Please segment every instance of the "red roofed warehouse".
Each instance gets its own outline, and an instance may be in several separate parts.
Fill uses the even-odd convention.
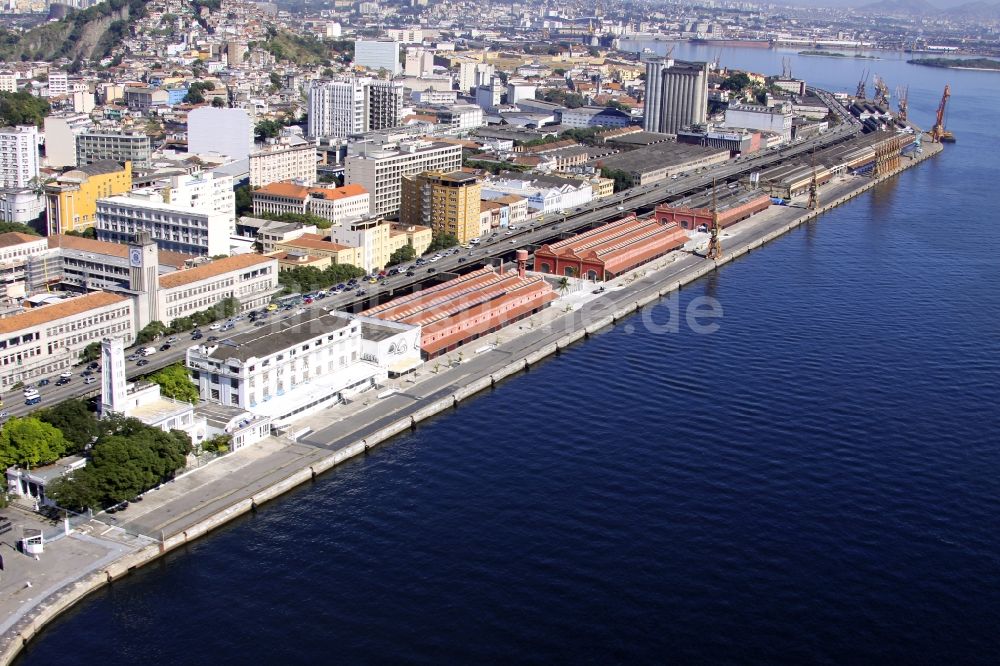
[[[609,279],[666,254],[687,242],[688,237],[677,224],[662,224],[652,219],[639,219],[631,215],[622,219],[555,243],[543,245],[535,254],[534,265],[535,271],[595,280]]]
[[[703,193],[677,202],[658,206],[655,211],[655,217],[658,222],[675,224],[686,230],[695,230],[702,226],[710,227],[712,222],[712,198],[710,194]],[[720,228],[725,228],[766,209],[771,205],[771,199],[765,192],[758,190],[748,192],[737,190],[722,190],[716,198],[716,209],[718,213]]]
[[[493,332],[545,308],[556,296],[550,285],[539,276],[525,276],[514,271],[498,272],[490,266],[430,288],[397,299],[363,312],[364,316],[422,326],[421,345],[423,356],[428,359],[452,350],[463,344]]]

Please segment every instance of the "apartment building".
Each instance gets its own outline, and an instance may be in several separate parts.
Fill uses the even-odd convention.
[[[314,82],[309,90],[308,133],[310,137],[331,137],[342,138],[361,133],[398,126],[401,122],[405,93],[403,85],[395,82],[364,78],[353,78],[344,80]]]
[[[392,76],[398,75],[401,69],[400,60],[400,42],[392,40],[374,40],[356,39],[355,46],[354,62],[355,66],[363,67],[376,72],[383,70]]]
[[[77,155],[76,148],[78,135],[91,130],[93,123],[89,115],[82,113],[62,113],[64,114],[46,116],[44,120],[45,150],[45,164],[50,167],[59,168],[77,166]]]
[[[0,295],[9,298],[20,298],[26,295],[25,279],[28,262],[33,257],[46,252],[48,248],[47,238],[15,232],[0,233],[0,277],[4,290]]]
[[[84,166],[100,160],[109,160],[121,163],[131,162],[134,170],[142,170],[147,169],[151,166],[152,145],[150,137],[142,133],[126,133],[94,132],[82,132],[77,136],[76,141],[77,166]]]
[[[29,383],[34,379],[51,375],[70,368],[80,360],[80,355],[86,346],[107,336],[122,337],[131,342],[135,335],[132,300],[127,296],[105,292],[93,292],[50,305],[40,306],[0,319],[0,390],[9,391],[19,382]]]
[[[332,227],[327,231],[329,240],[335,243],[358,248],[359,254],[355,265],[369,272],[380,270],[386,266],[393,252],[408,244],[412,244],[417,255],[423,254],[430,245],[432,233],[430,227],[415,224],[409,225],[394,225],[378,218],[370,218]]]
[[[296,184],[308,186],[316,183],[317,173],[317,153],[315,143],[298,137],[287,136],[268,140],[264,146],[250,153],[249,162],[250,186],[259,187],[272,183],[293,180]]]
[[[167,185],[160,190],[164,202],[172,205],[224,215],[234,226],[235,220],[235,194],[233,177],[219,172],[207,172],[199,171],[189,174],[171,176]]]
[[[39,175],[38,132],[35,126],[0,127],[0,188],[24,189],[32,187],[37,181]]]
[[[428,172],[402,177],[400,220],[402,224],[418,224],[431,227],[435,232],[451,234],[457,237],[460,243],[465,244],[481,233],[479,218],[481,211],[480,198],[482,186],[475,175],[459,171],[450,173]]]
[[[130,192],[132,185],[131,161],[123,164],[108,160],[100,160],[66,172],[57,177],[54,182],[46,183],[45,189],[48,235],[63,234],[70,231],[78,232],[93,227],[96,222],[97,199]]]
[[[348,155],[345,161],[345,183],[362,185],[370,194],[370,214],[374,216],[390,216],[400,212],[402,177],[429,171],[447,173],[457,171],[461,167],[462,145],[416,140],[390,144],[359,154]]]

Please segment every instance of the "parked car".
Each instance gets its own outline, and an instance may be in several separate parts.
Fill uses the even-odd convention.
[[[217,330],[221,329],[222,325],[220,323],[216,322],[217,323],[212,323],[209,327],[210,330]]]

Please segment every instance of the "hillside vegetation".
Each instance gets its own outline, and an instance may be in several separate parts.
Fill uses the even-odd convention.
[[[87,60],[104,58],[129,32],[131,22],[145,15],[147,0],[107,0],[83,10],[73,12],[63,19],[38,26],[24,33],[0,31],[0,59],[11,61],[50,61],[62,58]]]

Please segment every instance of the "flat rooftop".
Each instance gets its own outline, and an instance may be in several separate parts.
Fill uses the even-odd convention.
[[[728,160],[730,150],[723,148],[716,148],[685,144],[671,143],[651,145],[632,151],[602,158],[600,166],[635,173],[643,173],[673,166],[681,166],[689,163],[701,161],[723,153]]]
[[[304,342],[325,333],[347,327],[352,323],[352,318],[342,313],[308,311],[301,314],[295,314],[279,319],[271,321],[265,325],[237,335],[219,340],[216,348],[207,356],[222,361],[233,358],[244,362],[252,358],[262,358]]]

